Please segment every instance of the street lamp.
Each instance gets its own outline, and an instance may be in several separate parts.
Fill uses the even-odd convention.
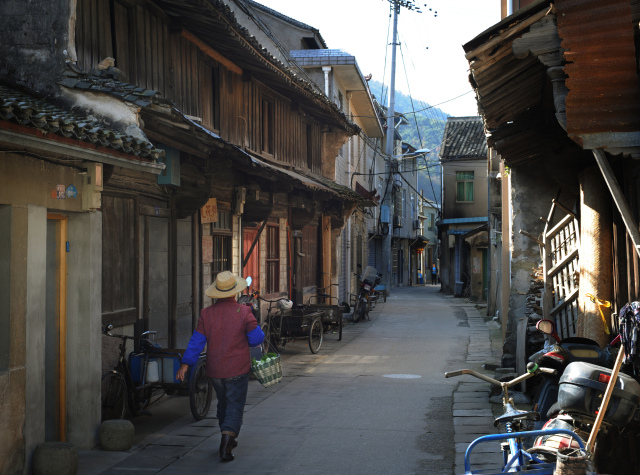
[[[418,155],[426,154],[431,152],[433,150],[429,149],[424,148],[426,149],[420,149],[412,152],[408,152],[404,154],[393,156],[393,158],[400,159],[398,158],[412,157]]]

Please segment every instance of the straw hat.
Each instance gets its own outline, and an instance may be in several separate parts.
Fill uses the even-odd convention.
[[[229,271],[223,271],[217,275],[215,280],[207,289],[205,293],[208,297],[215,298],[220,298],[231,297],[243,291],[248,285],[244,278],[236,276]]]

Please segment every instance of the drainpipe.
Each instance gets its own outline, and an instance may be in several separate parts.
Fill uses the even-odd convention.
[[[332,69],[330,66],[323,66],[322,69],[324,73],[325,81],[325,94],[329,99],[330,83],[330,79],[329,75]]]

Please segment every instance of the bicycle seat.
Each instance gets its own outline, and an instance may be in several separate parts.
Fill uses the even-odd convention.
[[[494,426],[496,427],[501,424],[505,424],[523,420],[534,421],[540,421],[540,414],[536,411],[525,411],[519,410],[510,405],[507,405],[505,414],[502,415],[496,418],[494,422]]]

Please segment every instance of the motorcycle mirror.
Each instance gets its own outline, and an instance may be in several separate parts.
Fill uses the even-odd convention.
[[[536,328],[540,331],[545,334],[551,335],[559,343],[562,339],[556,332],[555,325],[553,321],[546,319],[542,319],[536,324]]]
[[[250,286],[252,282],[252,278],[249,276],[245,278],[245,279],[247,283],[247,287],[251,287]]]

